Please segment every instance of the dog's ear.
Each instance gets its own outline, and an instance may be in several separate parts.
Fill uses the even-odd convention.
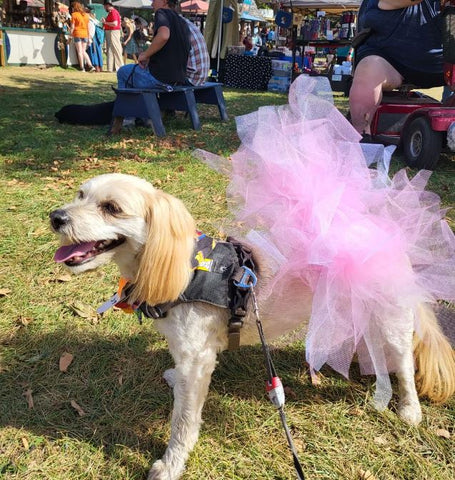
[[[191,258],[194,247],[195,223],[189,212],[180,200],[158,190],[147,199],[147,207],[146,220],[148,224],[148,236],[141,255],[139,267],[131,300],[145,301],[151,305],[155,305],[176,300],[185,289],[191,279]]]

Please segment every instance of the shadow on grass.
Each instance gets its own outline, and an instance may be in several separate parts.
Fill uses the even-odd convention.
[[[46,334],[37,334],[21,331],[8,341],[3,342],[3,368],[0,392],[0,425],[26,429],[50,439],[70,437],[85,441],[96,447],[102,447],[106,454],[113,453],[118,445],[146,452],[158,459],[165,449],[172,406],[172,391],[162,379],[163,372],[174,364],[162,341],[155,345],[147,332],[126,336],[103,336],[85,333],[79,336],[67,328]],[[221,406],[216,400],[220,396],[229,396],[234,402],[242,400],[266,403],[264,388],[265,373],[261,347],[244,347],[237,352],[221,354],[219,364],[214,374],[209,396],[211,400],[204,410],[203,416],[205,424],[228,425],[234,422],[232,409]],[[314,402],[315,395],[323,396],[323,402],[337,401],[344,398],[355,403],[359,384],[343,382],[320,388],[310,385],[303,363],[304,353],[302,349],[293,346],[283,350],[275,350],[273,354],[275,363],[285,385],[292,389],[293,397],[288,400],[303,405]],[[67,372],[58,371],[59,356],[65,351],[73,353],[74,359]],[[31,389],[34,405],[33,409],[28,408],[24,393]],[[73,400],[86,412],[81,417],[71,404]]]
[[[216,153],[231,154],[239,145],[235,125],[235,115],[241,115],[256,110],[260,105],[285,103],[284,97],[264,92],[250,92],[226,90],[226,102],[230,120],[226,123],[221,122],[217,106],[202,106],[199,110],[202,130],[195,132],[191,127],[190,119],[179,113],[176,119],[165,120],[166,138],[156,138],[148,128],[135,128],[114,137],[107,137],[109,126],[88,126],[59,124],[54,115],[62,106],[71,104],[90,105],[115,100],[115,95],[105,76],[81,76],[81,83],[65,77],[64,72],[56,71],[53,78],[32,78],[12,74],[10,79],[14,86],[8,85],[1,88],[2,116],[0,120],[0,150],[6,159],[4,168],[6,174],[12,177],[26,171],[30,171],[49,176],[57,176],[55,161],[59,170],[85,168],[80,162],[88,158],[96,158],[101,168],[113,170],[112,163],[123,160],[154,161],[165,162],[178,152],[187,151],[189,156],[193,148],[202,148]]]

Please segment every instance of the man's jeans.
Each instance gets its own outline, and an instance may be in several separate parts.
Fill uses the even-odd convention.
[[[158,86],[163,86],[164,84],[152,75],[147,67],[143,68],[137,64],[128,64],[121,67],[117,72],[118,88],[152,88]]]

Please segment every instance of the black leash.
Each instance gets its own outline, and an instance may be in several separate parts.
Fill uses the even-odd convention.
[[[284,410],[285,399],[285,395],[281,380],[277,375],[270,352],[270,350],[265,338],[261,321],[260,322],[259,311],[255,293],[253,288],[256,283],[256,278],[254,276],[248,286],[251,292],[255,317],[264,355],[268,378],[266,382],[266,390],[270,400],[274,406],[278,409],[280,417],[286,436],[288,444],[292,454],[294,466],[296,471],[298,480],[305,480],[303,470],[300,463],[287,422]]]

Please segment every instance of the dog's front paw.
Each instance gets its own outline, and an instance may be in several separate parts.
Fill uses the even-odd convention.
[[[165,463],[161,460],[157,460],[153,465],[149,472],[147,479],[148,480],[173,480],[173,479],[170,475]]]
[[[407,423],[413,425],[418,425],[422,420],[422,415],[421,408],[419,403],[416,404],[412,403],[407,403],[405,404],[400,404],[398,408],[398,415]]]

